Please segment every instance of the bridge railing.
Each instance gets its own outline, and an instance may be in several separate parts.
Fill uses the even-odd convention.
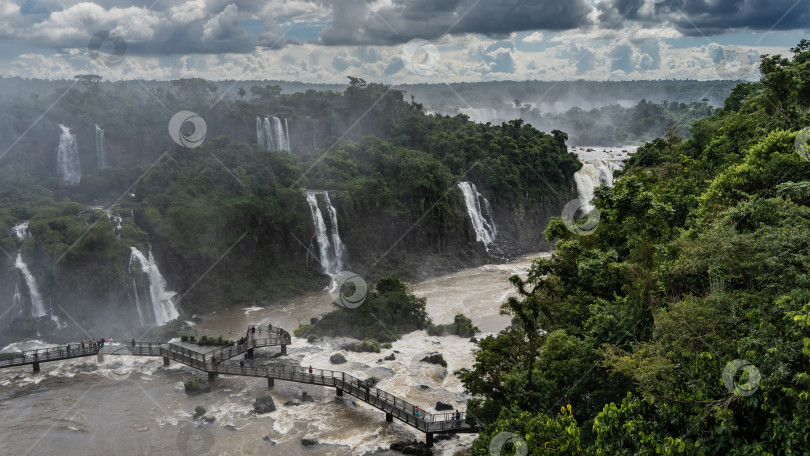
[[[344,372],[312,368],[311,375],[308,367],[292,366],[283,364],[263,365],[257,365],[251,362],[242,367],[236,361],[230,360],[218,366],[217,372],[228,374],[261,376],[341,388],[345,392],[389,413],[401,420],[427,432],[457,429],[461,426],[465,419],[465,413],[460,413],[460,419],[456,420],[455,413],[431,413],[419,409],[419,416],[414,415],[416,405],[378,388],[369,386],[367,393],[364,381]]]
[[[8,366],[26,364],[35,362],[62,359],[96,354],[98,351],[97,345],[91,348],[89,344],[85,344],[83,348],[81,343],[75,343],[18,352],[0,354],[0,366]]]

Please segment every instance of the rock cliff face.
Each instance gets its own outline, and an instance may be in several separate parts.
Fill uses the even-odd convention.
[[[90,330],[127,330],[126,322],[150,320],[144,313],[144,293],[136,300],[133,293],[130,251],[135,244],[144,252],[153,251],[155,264],[166,281],[166,289],[176,293],[176,303],[186,319],[193,315],[258,301],[271,305],[276,299],[325,288],[330,280],[319,264],[316,228],[303,191],[300,204],[293,209],[294,219],[282,221],[251,217],[235,220],[221,231],[233,234],[232,249],[217,262],[220,251],[212,258],[198,257],[177,246],[183,244],[162,234],[161,221],[147,215],[147,209],[122,210],[123,224],[140,231],[139,244],[119,235],[116,227],[105,219],[92,231],[101,239],[92,254],[70,257],[70,265],[49,269],[43,266],[49,259],[40,252],[40,240],[35,237],[27,240],[29,258],[47,308],[64,322],[73,317]],[[361,205],[347,192],[329,191],[343,248],[342,270],[353,271],[371,284],[386,274],[412,281],[488,263],[505,261],[523,254],[548,249],[542,233],[550,217],[559,215],[566,199],[554,196],[523,209],[492,203],[492,216],[497,226],[497,238],[488,247],[478,240],[460,190],[452,189],[445,197],[447,204],[442,213],[414,202],[404,204],[413,207],[409,215],[386,212],[372,204]],[[32,337],[38,331],[51,333],[57,329],[52,318],[31,319],[28,312],[22,312],[8,332],[9,337]],[[17,274],[10,274],[1,300],[14,298],[14,284],[21,283]],[[62,332],[67,338],[72,324]],[[16,271],[10,263],[8,271]],[[22,286],[23,298],[27,290]]]

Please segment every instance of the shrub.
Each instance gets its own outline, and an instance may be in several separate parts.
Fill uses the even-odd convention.
[[[195,413],[194,411],[193,419],[196,419],[202,416],[206,413],[206,409],[202,406],[199,406],[195,407]]]

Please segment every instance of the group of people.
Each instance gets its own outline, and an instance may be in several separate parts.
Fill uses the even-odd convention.
[[[104,338],[97,339],[92,339],[88,344],[89,350],[94,350],[103,348],[106,342]],[[82,340],[80,344],[82,351],[86,350],[85,349],[85,342]],[[113,343],[113,339],[109,337],[108,342],[110,345]],[[134,338],[133,343],[134,345]]]

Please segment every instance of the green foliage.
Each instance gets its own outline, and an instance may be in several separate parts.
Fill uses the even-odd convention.
[[[184,389],[187,394],[198,394],[203,392],[206,387],[205,383],[198,379],[191,379],[184,382]]]
[[[345,344],[342,348],[348,351],[357,352],[370,352],[379,353],[381,348],[380,343],[376,339],[366,338],[360,343],[352,342],[354,343]]]
[[[197,406],[196,405],[194,414],[192,418],[197,419],[203,416],[206,412],[206,411],[205,407],[201,406]]]
[[[591,236],[576,236],[558,219],[548,224],[546,236],[557,243],[553,257],[534,261],[527,278],[512,277],[519,295],[503,304],[503,312],[513,317],[516,325],[499,335],[481,339],[473,366],[457,372],[472,398],[468,405],[468,419],[485,425],[472,454],[484,454],[490,441],[500,432],[512,432],[529,443],[529,454],[542,454],[549,447],[563,454],[634,455],[659,454],[803,454],[807,447],[806,425],[810,420],[810,316],[810,281],[807,276],[810,253],[810,165],[798,154],[794,143],[799,129],[809,124],[803,89],[810,86],[810,54],[805,43],[797,47],[792,61],[776,56],[763,56],[761,82],[737,86],[720,112],[692,125],[690,138],[682,142],[673,133],[647,144],[631,159],[615,186],[597,189],[594,203],[601,213],[599,228]],[[569,403],[571,421],[564,426],[566,438],[577,437],[576,448],[558,443],[553,434],[534,447],[525,423],[536,420],[548,427],[553,423],[549,412]],[[761,377],[744,372],[724,382],[723,373],[738,358],[754,365]],[[751,391],[738,387],[748,380],[756,381]]]
[[[426,303],[424,298],[418,298],[409,292],[405,283],[394,277],[385,277],[380,279],[375,290],[369,292],[360,306],[353,309],[341,307],[335,304],[335,310],[326,314],[314,325],[301,325],[294,332],[298,338],[307,335],[352,337],[363,340],[363,344],[353,344],[358,348],[353,351],[369,351],[380,352],[380,342],[392,342],[398,339],[399,335],[428,327],[430,323],[425,308]]]
[[[454,322],[449,324],[444,324],[436,325],[432,324],[427,328],[427,332],[429,335],[440,336],[455,335],[461,337],[470,337],[479,332],[478,328],[472,324],[471,320],[463,314],[457,314],[454,318]]]

